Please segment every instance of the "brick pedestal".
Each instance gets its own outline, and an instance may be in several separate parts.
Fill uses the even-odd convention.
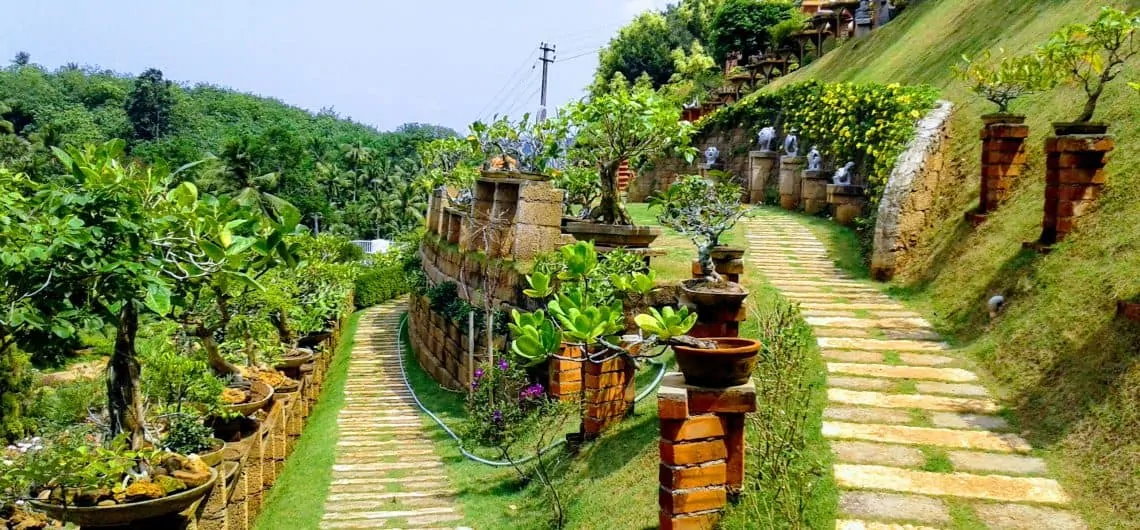
[[[1029,134],[1029,127],[1023,124],[1024,117],[1016,116],[991,116],[983,118],[985,124],[980,134],[982,142],[981,178],[979,208],[970,214],[969,219],[975,225],[984,221],[986,215],[992,212],[1010,196],[1013,183],[1020,175],[1026,161],[1025,142]]]
[[[585,373],[583,422],[581,431],[585,440],[595,439],[600,433],[623,419],[633,407],[636,394],[635,368],[634,361],[622,356],[602,362],[585,361],[582,365]]]
[[[799,205],[801,193],[801,173],[805,163],[804,158],[784,156],[780,159],[779,182],[780,204],[782,208],[789,210],[796,210]]]
[[[800,205],[805,213],[815,215],[827,210],[828,205],[827,200],[827,187],[830,183],[830,178],[822,174],[817,170],[809,171],[805,170],[802,175],[801,184]]]
[[[749,164],[750,170],[748,191],[750,204],[763,204],[766,198],[767,192],[779,155],[774,151],[749,151]]]
[[[1038,244],[1046,247],[1063,240],[1073,228],[1075,222],[1086,213],[1099,197],[1105,183],[1104,168],[1107,162],[1107,155],[1115,146],[1114,138],[1107,135],[1066,135],[1048,138],[1045,147],[1047,163],[1045,201],[1043,228]]]
[[[842,225],[849,226],[862,214],[867,201],[863,186],[847,186],[830,184],[826,186],[827,201],[834,219]]]
[[[571,402],[579,399],[583,388],[584,369],[582,361],[561,360],[551,358],[548,367],[549,372],[548,391],[552,398],[565,402]],[[564,344],[560,356],[582,359],[583,353],[580,347]]]
[[[658,391],[658,401],[661,437],[659,444],[659,483],[660,528],[664,530],[700,530],[714,527],[729,497],[740,493],[743,486],[745,457],[744,436],[745,413],[756,411],[756,390],[753,382],[744,385],[719,389],[688,386],[680,373],[669,373],[664,379]]]

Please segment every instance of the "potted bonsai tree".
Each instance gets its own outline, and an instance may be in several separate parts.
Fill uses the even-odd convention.
[[[565,111],[559,124],[563,131],[575,130],[576,139],[569,151],[569,159],[584,162],[597,168],[601,190],[599,203],[590,213],[591,222],[568,223],[565,230],[580,240],[589,240],[606,246],[645,247],[660,233],[656,228],[634,226],[624,206],[618,187],[618,169],[625,160],[635,168],[659,156],[671,153],[678,154],[691,163],[696,151],[688,145],[694,129],[689,122],[681,120],[681,109],[671,98],[658,94],[644,81],[631,86],[620,75],[616,75],[606,92],[573,104]]]
[[[1076,134],[1106,134],[1108,124],[1092,122],[1098,103],[1107,85],[1116,79],[1123,70],[1126,63],[1140,51],[1135,40],[1135,34],[1140,25],[1140,11],[1131,13],[1105,6],[1092,24],[1075,24],[1067,26],[1054,33],[1046,43],[1038,48],[1037,54],[1043,61],[1065,80],[1079,86],[1085,91],[1086,99],[1080,113],[1073,122],[1054,123],[1057,135]]]
[[[974,57],[963,57],[964,62],[954,67],[955,76],[967,83],[970,91],[998,106],[997,113],[983,115],[982,119],[987,125],[993,123],[1024,123],[1026,116],[1010,112],[1010,105],[1019,98],[1053,88],[1057,82],[1057,78],[1039,55],[1005,56],[996,61],[988,50]]]
[[[748,211],[740,202],[741,188],[732,182],[712,182],[693,175],[684,177],[651,199],[650,206],[659,209],[658,220],[661,224],[690,237],[697,249],[699,270],[699,277],[682,282],[682,290],[687,300],[697,308],[700,323],[709,326],[709,330],[701,329],[699,334],[703,335],[716,329],[734,330],[733,326],[719,328],[723,321],[738,314],[749,292],[737,283],[726,281],[717,270],[716,259],[738,259],[744,255],[741,249],[728,249],[720,246],[720,240]]]
[[[477,121],[470,126],[470,133],[467,139],[473,151],[482,157],[482,175],[491,178],[507,176],[535,180],[544,180],[550,178],[549,171],[553,169],[552,162],[560,157],[564,144],[559,139],[560,129],[550,122],[538,121],[531,122],[529,113],[525,115],[515,124],[507,116],[499,117],[489,124]]]

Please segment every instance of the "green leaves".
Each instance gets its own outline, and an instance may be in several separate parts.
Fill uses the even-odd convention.
[[[540,300],[547,298],[553,293],[554,289],[552,283],[552,279],[550,275],[535,271],[531,274],[526,276],[527,281],[531,288],[523,290],[525,295],[533,299]]]
[[[564,265],[564,270],[558,274],[560,279],[568,281],[578,281],[584,279],[597,267],[598,261],[597,254],[592,241],[579,241],[574,244],[564,246],[559,249]]]
[[[511,352],[524,361],[525,366],[533,366],[542,362],[550,355],[560,350],[562,341],[562,334],[546,316],[544,312],[540,310],[533,313],[523,313],[513,310],[512,317],[514,322],[508,325],[514,338],[511,345]]]
[[[648,314],[640,314],[635,317],[635,322],[645,332],[656,336],[660,341],[665,342],[673,338],[687,334],[695,324],[697,319],[697,313],[690,313],[687,307],[682,307],[679,311],[667,306],[659,311],[655,308],[650,308]]]
[[[144,301],[145,306],[152,311],[160,316],[165,316],[169,314],[172,308],[171,299],[171,291],[166,285],[158,283],[154,283],[148,286]]]

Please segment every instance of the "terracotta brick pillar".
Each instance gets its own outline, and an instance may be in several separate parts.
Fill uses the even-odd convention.
[[[583,386],[584,370],[583,362],[557,359],[550,359],[548,367],[548,393],[553,398],[565,402],[573,401],[580,398]],[[580,347],[564,344],[560,356],[580,359],[584,358]]]
[[[756,411],[756,390],[753,382],[729,388],[713,389],[686,385],[681,373],[671,373],[665,377],[658,392],[658,399],[661,439],[659,443],[660,460],[659,481],[660,528],[664,530],[700,530],[714,527],[729,497],[739,494],[743,486],[745,456],[744,437],[745,413]]]
[[[633,361],[623,355],[601,362],[586,361],[582,363],[585,372],[584,401],[585,410],[581,431],[585,440],[595,439],[603,431],[621,421],[633,407],[636,393],[635,368]]]
[[[1106,135],[1067,135],[1048,138],[1045,147],[1047,166],[1043,230],[1038,244],[1048,246],[1063,240],[1072,229],[1076,220],[1086,213],[1099,197],[1105,183],[1105,168],[1108,153],[1114,149],[1115,143],[1113,137]]]
[[[981,132],[982,148],[980,197],[978,210],[970,214],[971,223],[978,224],[990,213],[1009,198],[1013,183],[1020,175],[1026,161],[1025,142],[1029,134],[1029,127],[1025,125],[1023,116],[988,116],[983,118],[985,124]]]
[[[797,210],[800,200],[801,172],[805,163],[804,158],[800,157],[795,157],[785,156],[780,158],[779,181],[780,204],[782,208],[789,210]]]

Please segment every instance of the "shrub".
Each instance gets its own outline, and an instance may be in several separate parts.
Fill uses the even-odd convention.
[[[713,19],[711,30],[713,55],[717,61],[723,63],[729,53],[740,52],[744,59],[762,53],[770,41],[770,29],[777,24],[791,17],[796,9],[791,1],[726,0],[717,10]]]
[[[366,269],[355,281],[355,303],[358,308],[364,308],[380,304],[408,292],[408,283],[402,263],[382,263]]]
[[[11,346],[7,351],[0,352],[0,440],[9,440],[21,437],[25,434],[30,422],[24,413],[25,404],[32,386],[31,368],[28,355]]]
[[[93,414],[102,414],[106,405],[106,384],[104,379],[102,377],[95,379],[81,379],[66,383],[57,387],[43,386],[37,389],[34,395],[34,399],[25,413],[29,423],[34,424],[34,431],[39,434],[70,428],[85,421]]]
[[[213,430],[205,425],[199,417],[189,414],[175,414],[169,420],[166,434],[163,440],[163,445],[166,450],[185,455],[195,454],[208,451],[214,447]]]
[[[898,84],[858,83],[824,83],[810,81],[788,86],[779,90],[755,92],[734,105],[724,108],[700,122],[700,126],[706,131],[716,128],[748,127],[757,129],[775,122],[781,116],[784,131],[797,130],[801,145],[816,145],[834,162],[855,161],[857,171],[867,176],[868,193],[876,204],[897,159],[913,136],[915,123],[932,107],[937,97],[937,90],[928,86],[902,86]]]

